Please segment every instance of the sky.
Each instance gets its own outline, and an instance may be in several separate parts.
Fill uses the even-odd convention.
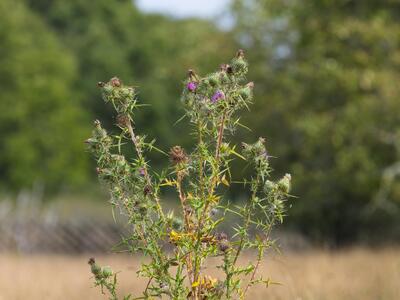
[[[206,18],[210,18],[223,12],[228,6],[230,0],[162,0],[136,0],[136,4],[141,10],[145,12],[160,13],[173,16],[178,18],[195,17]]]

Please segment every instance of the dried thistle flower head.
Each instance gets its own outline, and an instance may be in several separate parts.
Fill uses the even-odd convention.
[[[120,87],[122,84],[121,80],[119,78],[115,77],[114,77],[110,80],[110,84],[114,87]]]
[[[95,264],[95,260],[92,256],[91,258],[89,258],[88,264],[91,265]]]
[[[117,125],[122,128],[123,128],[127,127],[130,123],[130,120],[128,115],[124,113],[120,114],[118,114],[116,121],[117,121]]]
[[[170,161],[174,163],[175,164],[179,164],[187,162],[188,158],[184,150],[181,146],[175,146],[171,148],[169,153],[170,157]]]

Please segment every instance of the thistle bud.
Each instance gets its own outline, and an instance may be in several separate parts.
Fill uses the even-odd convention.
[[[102,268],[102,274],[104,278],[107,278],[113,275],[113,271],[112,270],[109,266],[106,266]]]
[[[172,222],[172,228],[178,231],[182,230],[183,224],[183,223],[182,219],[178,218],[174,218]]]
[[[218,246],[220,251],[225,252],[229,250],[230,246],[230,245],[229,241],[225,240],[221,240],[220,242],[219,240]]]
[[[251,99],[252,95],[252,91],[248,88],[244,87],[246,88],[243,88],[239,90],[239,95],[243,98],[241,99],[246,100]]]
[[[287,173],[283,178],[279,180],[278,185],[279,189],[283,192],[285,193],[289,193],[291,185],[291,175]]]
[[[221,64],[219,75],[219,81],[223,84],[225,84],[229,82],[229,78],[227,74],[227,66],[228,65],[224,64],[222,66]]]
[[[232,69],[234,73],[246,73],[248,69],[248,65],[245,59],[244,58],[244,54],[243,50],[239,50],[237,56],[232,61]]]
[[[254,85],[253,82],[250,82],[243,88],[239,90],[239,95],[245,100],[251,99],[253,94],[253,89]]]
[[[268,179],[265,183],[264,187],[264,191],[265,193],[269,193],[273,191],[276,187],[276,184],[273,182],[269,180]]]
[[[120,94],[122,97],[129,98],[133,98],[134,96],[134,89],[131,87],[125,87],[120,89]]]
[[[225,99],[225,95],[223,91],[219,90],[215,92],[211,98],[211,102],[214,103],[215,103],[220,100],[223,99]]]
[[[96,139],[101,139],[107,137],[107,133],[106,130],[101,127],[101,124],[99,120],[95,120],[94,123],[95,128],[93,132],[93,137]]]
[[[101,271],[102,271],[100,266],[97,265],[94,258],[90,258],[88,262],[89,266],[90,264],[92,274],[95,275],[96,278],[101,276]]]
[[[219,79],[220,79],[218,75],[219,74],[213,74],[208,77],[208,81],[211,86],[217,86],[219,83]]]

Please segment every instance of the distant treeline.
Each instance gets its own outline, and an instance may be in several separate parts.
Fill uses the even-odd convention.
[[[1,0],[0,6],[0,185],[4,191],[17,191],[38,182],[44,183],[48,192],[56,192],[65,187],[81,189],[95,180],[93,165],[84,150],[83,140],[89,136],[91,121],[98,117],[106,128],[115,121],[110,108],[102,104],[96,83],[117,75],[125,82],[138,87],[138,97],[143,103],[150,104],[137,115],[136,126],[141,133],[157,139],[157,146],[165,150],[177,143],[189,148],[192,142],[185,120],[173,126],[183,113],[180,107],[181,83],[190,67],[201,73],[211,71],[213,67],[228,60],[239,47],[245,49],[252,70],[249,79],[255,82],[255,104],[242,122],[255,130],[249,133],[244,129],[237,132],[238,139],[252,142],[259,136],[266,136],[270,156],[279,156],[279,160],[270,159],[278,177],[289,168],[293,179],[293,198],[288,219],[289,227],[298,230],[319,241],[337,245],[359,241],[395,240],[400,237],[400,185],[396,177],[400,172],[400,76],[400,4],[391,0],[371,1],[342,0],[332,1],[234,0],[228,9],[235,24],[230,30],[220,30],[213,22],[193,19],[177,20],[163,16],[142,14],[130,0]],[[159,158],[155,154],[151,161],[157,163]]]

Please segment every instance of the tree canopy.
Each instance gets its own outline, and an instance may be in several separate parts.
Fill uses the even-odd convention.
[[[394,220],[398,215],[398,202],[392,202],[396,197],[392,192],[383,205],[377,205],[376,196],[380,188],[383,170],[399,159],[394,142],[399,133],[400,116],[399,87],[396,83],[400,76],[400,46],[399,5],[392,1],[281,1],[235,1],[233,6],[237,22],[236,34],[246,47],[253,61],[259,62],[254,73],[261,85],[258,90],[258,108],[252,112],[248,122],[258,127],[257,133],[267,130],[267,135],[273,142],[271,152],[284,157],[278,161],[291,165],[291,172],[297,175],[294,184],[294,193],[300,197],[292,210],[296,226],[300,226],[307,233],[321,239],[331,238],[333,242],[354,241],[361,228],[376,232],[392,229],[393,222],[386,222],[387,227],[372,221],[377,216]]]

